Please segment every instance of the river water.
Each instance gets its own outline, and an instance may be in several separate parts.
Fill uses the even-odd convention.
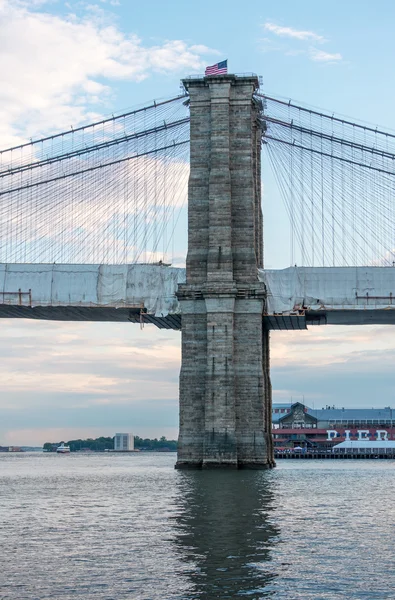
[[[0,600],[94,599],[107,600],[134,599],[138,600],[247,599],[359,599],[395,599],[395,512],[394,507],[395,461],[280,461],[274,471],[204,472],[180,472],[174,470],[175,454],[146,453],[127,455],[101,454],[59,456],[52,454],[0,454]]]

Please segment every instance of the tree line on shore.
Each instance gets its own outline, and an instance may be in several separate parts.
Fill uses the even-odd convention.
[[[114,437],[104,437],[102,436],[95,439],[90,438],[82,439],[70,440],[66,442],[56,442],[58,443],[47,442],[44,444],[43,449],[50,452],[55,452],[58,446],[62,443],[70,447],[70,451],[72,452],[88,450],[92,451],[101,452],[114,449]],[[147,451],[177,451],[177,440],[168,440],[164,435],[159,439],[156,438],[152,439],[147,438],[143,439],[138,436],[134,436],[134,446],[136,450]]]

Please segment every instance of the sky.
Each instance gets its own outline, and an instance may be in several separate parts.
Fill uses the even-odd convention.
[[[177,95],[183,76],[203,73],[205,66],[227,58],[230,73],[255,72],[262,77],[265,92],[395,130],[393,65],[395,5],[392,1],[333,0],[330,4],[313,0],[249,1],[248,5],[232,0],[211,2],[109,0],[75,1],[53,0],[0,0],[0,148],[5,148],[33,138],[73,127],[142,103]],[[180,365],[180,333],[124,324],[65,323],[3,320],[0,324],[0,444],[40,445],[47,441],[113,434],[121,429],[143,436],[177,437],[178,411],[178,377]],[[273,401],[303,400],[316,408],[329,404],[350,407],[394,406],[395,402],[394,370],[395,340],[392,327],[317,327],[305,332],[272,332],[271,341]],[[265,186],[266,164],[263,168],[266,266],[276,269],[288,266],[286,215],[278,192],[270,183]]]

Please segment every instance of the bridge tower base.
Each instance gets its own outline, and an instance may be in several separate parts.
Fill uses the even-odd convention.
[[[183,82],[189,93],[191,122],[191,166],[188,196],[188,247],[186,284],[180,285],[177,293],[182,313],[182,363],[180,377],[180,429],[177,468],[270,468],[274,465],[271,429],[271,390],[269,364],[269,333],[263,329],[262,323],[266,294],[265,286],[258,281],[257,268],[263,266],[263,255],[260,168],[261,129],[259,120],[260,110],[252,95],[258,86],[258,78],[227,75],[188,79]]]

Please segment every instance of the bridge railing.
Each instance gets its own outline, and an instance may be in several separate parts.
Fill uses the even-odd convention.
[[[18,291],[6,291],[0,292],[0,303],[4,304],[24,306],[32,307],[32,292],[30,288],[27,292],[23,291],[19,287]]]
[[[227,75],[233,75],[237,77],[258,77],[257,73],[251,72],[246,72],[242,73],[230,73]],[[201,74],[192,74],[185,77],[183,79],[189,80],[196,79],[203,79],[207,76],[206,75],[199,73]]]

